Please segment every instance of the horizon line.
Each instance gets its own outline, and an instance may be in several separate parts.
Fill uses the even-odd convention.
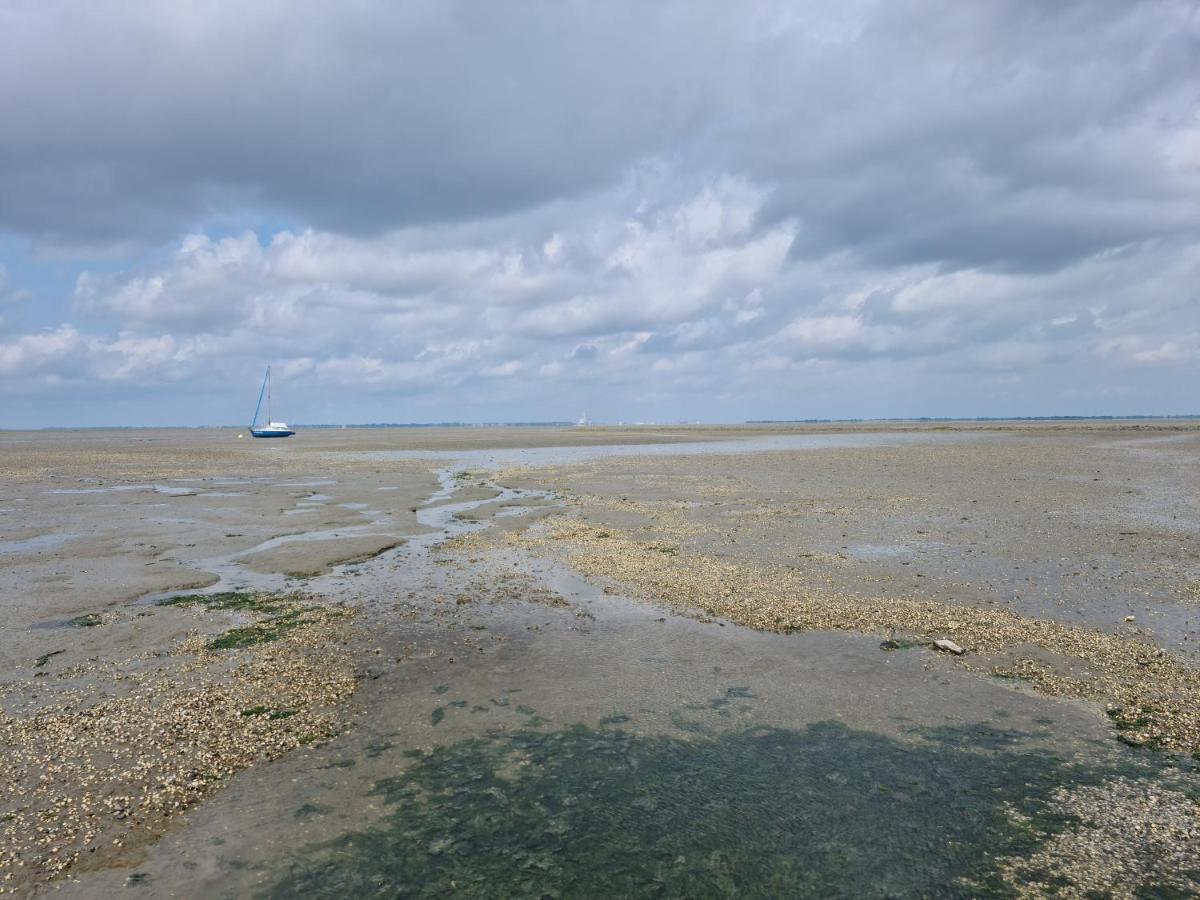
[[[566,420],[500,421],[380,422],[346,423],[296,423],[293,428],[316,430],[429,428],[568,427],[675,427],[810,424],[852,424],[922,422],[1044,422],[1067,421],[1159,421],[1200,420],[1200,413],[1183,414],[1074,415],[1004,416],[925,416],[814,418],[776,418],[718,422],[704,422],[696,420],[656,421],[590,421],[584,424]],[[135,430],[223,430],[246,429],[245,425],[219,424],[215,425],[54,425],[30,427],[0,427],[0,432]]]

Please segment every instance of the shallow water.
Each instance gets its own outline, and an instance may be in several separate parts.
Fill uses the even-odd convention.
[[[174,496],[187,496],[197,494],[195,488],[165,485],[141,484],[143,485],[113,485],[89,488],[63,488],[47,489],[44,493],[54,495],[81,495],[149,491]]]
[[[128,888],[183,897],[399,896],[550,897],[1004,896],[996,859],[1027,852],[1074,822],[1054,813],[1046,799],[1059,785],[1093,785],[1120,774],[1154,778],[1163,760],[1117,745],[1099,709],[1030,694],[1005,682],[967,674],[925,648],[883,653],[877,637],[841,633],[765,634],[721,622],[699,621],[610,594],[559,565],[510,551],[447,553],[437,548],[449,538],[489,526],[456,518],[489,503],[554,499],[532,491],[502,490],[490,499],[454,502],[460,470],[481,468],[480,455],[463,454],[439,476],[440,487],[416,513],[427,532],[376,558],[304,582],[307,589],[356,606],[369,636],[354,726],[335,740],[244,772],[188,817],[133,868],[85,875],[64,894],[94,897]],[[285,583],[242,570],[237,558],[268,548],[269,542],[208,567],[223,577],[211,590]],[[288,537],[298,541],[362,533],[366,525]],[[730,442],[713,442],[697,452],[729,452]],[[514,452],[495,466],[529,465]]]
[[[1046,807],[1045,795],[1064,782],[1092,785],[1113,772],[1083,767],[1020,747],[1020,735],[996,729],[939,729],[907,742],[828,721],[797,728],[751,726],[695,735],[640,735],[623,728],[624,715],[615,714],[598,727],[580,725],[552,731],[520,728],[418,753],[408,769],[376,782],[369,796],[385,810],[379,823],[306,848],[288,858],[281,875],[258,893],[262,896],[562,897],[1001,896],[1009,893],[993,871],[993,857],[1028,853],[1039,844],[1033,829],[1054,833],[1069,824]],[[714,706],[754,699],[749,688],[733,686],[712,701]],[[1029,818],[1017,826],[1009,809]]]
[[[132,873],[158,896],[405,896],[549,897],[602,896],[1002,896],[994,858],[1024,853],[1037,843],[1032,826],[1050,834],[1069,825],[1044,803],[1053,787],[1096,783],[1121,772],[1152,776],[1153,764],[1115,743],[1093,710],[1055,702],[949,669],[928,650],[882,653],[875,638],[841,634],[771,635],[683,618],[609,595],[546,563],[528,562],[572,604],[554,609],[516,599],[448,608],[431,598],[463,590],[470,570],[434,563],[417,599],[376,592],[369,570],[351,587],[381,654],[366,657],[367,675],[357,701],[363,714],[343,738],[240,775]],[[391,563],[408,571],[421,552],[406,548]],[[489,571],[498,579],[516,558],[505,556]],[[472,652],[463,638],[477,639],[487,652]],[[1032,819],[1018,825],[1009,809]]]
[[[217,576],[217,581],[207,587],[186,591],[190,594],[211,594],[234,590],[280,591],[296,586],[296,578],[284,574],[256,572],[246,567],[242,561],[252,556],[294,543],[305,543],[354,537],[389,536],[394,518],[389,514],[369,508],[368,504],[350,502],[336,505],[363,516],[363,524],[307,531],[274,537],[233,553],[189,561],[195,568]],[[432,530],[426,534],[405,538],[409,545],[406,555],[425,554],[432,547],[458,535],[487,527],[487,522],[470,522],[459,520],[456,516],[492,502],[519,500],[553,500],[544,492],[497,487],[495,497],[433,507],[429,505],[449,498],[461,486],[460,469],[448,468],[437,472],[439,487],[416,512],[417,523]],[[312,494],[297,500],[294,508],[283,511],[282,515],[291,517],[314,511],[334,498],[321,494]],[[178,590],[146,594],[137,601],[142,605],[152,605],[160,600],[177,595]],[[345,566],[334,566],[325,578],[339,580],[348,567],[358,568],[361,562]],[[319,578],[304,579],[305,587],[319,591],[325,582]],[[287,485],[305,487],[334,481],[296,483]],[[420,566],[428,568],[428,559],[422,555]],[[525,514],[530,510],[523,509],[518,513],[506,513],[510,515]]]
[[[798,450],[819,450],[893,445],[904,443],[955,442],[999,438],[997,434],[878,432],[862,434],[826,434],[804,435],[797,434],[709,441],[650,444],[629,444],[439,451],[414,450],[361,452],[353,455],[370,459],[415,459],[452,460],[457,467],[490,471],[516,467],[539,467],[563,465],[617,457],[648,456],[679,456],[756,453]]]

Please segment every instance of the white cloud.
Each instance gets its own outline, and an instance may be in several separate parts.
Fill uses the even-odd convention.
[[[542,248],[543,254],[549,262],[553,263],[557,261],[562,254],[565,245],[563,239],[559,234],[556,233],[543,243]]]
[[[483,368],[480,373],[487,377],[506,377],[514,375],[523,368],[523,363],[519,360],[512,359],[496,365]]]
[[[1128,334],[1102,340],[1097,347],[1098,354],[1125,360],[1140,365],[1154,365],[1180,363],[1200,364],[1200,332],[1195,331],[1166,338],[1140,334]]]
[[[1132,357],[1133,361],[1141,363],[1154,363],[1175,362],[1189,359],[1194,361],[1200,358],[1200,341],[1193,337],[1188,343],[1190,347],[1179,341],[1166,341],[1154,347],[1136,352]]]
[[[774,417],[788,412],[771,406],[782,383],[805,401],[834,403],[856,371],[888,372],[888,379],[976,385],[977,391],[1018,396],[1025,383],[1073,358],[1097,361],[1087,375],[1126,390],[1092,394],[1134,404],[1155,392],[1127,386],[1162,369],[1195,366],[1200,243],[1160,241],[1105,251],[1052,271],[989,271],[978,267],[866,266],[851,252],[811,258],[793,253],[805,227],[793,219],[768,220],[772,191],[741,178],[696,179],[666,163],[640,169],[606,192],[492,221],[399,230],[358,236],[309,229],[213,236],[191,233],[124,272],[83,271],[75,283],[72,321],[0,339],[0,388],[9,398],[69,387],[80,396],[103,384],[157,392],[181,384],[215,397],[240,397],[269,360],[298,410],[290,420],[337,419],[557,418],[586,407],[597,418],[651,419],[688,402],[687,418]],[[1069,397],[1064,387],[1034,401]],[[886,396],[866,387],[859,397]],[[824,414],[855,413],[837,406]]]
[[[39,375],[60,363],[68,361],[82,347],[83,338],[73,326],[65,324],[51,331],[21,335],[12,340],[0,344],[0,373],[6,374]]]
[[[983,272],[973,269],[967,269],[923,278],[896,291],[892,301],[892,309],[902,314],[927,313],[942,310],[973,306],[987,308],[1011,299],[1015,291],[1019,290],[1019,279],[1002,274]]]
[[[836,315],[837,316],[798,317],[781,330],[779,337],[783,343],[794,343],[805,348],[821,348],[825,346],[842,346],[860,338],[863,332],[863,324],[860,318],[852,316]]]

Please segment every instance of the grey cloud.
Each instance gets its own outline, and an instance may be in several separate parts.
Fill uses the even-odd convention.
[[[0,227],[52,241],[120,241],[139,235],[155,243],[232,209],[266,211],[327,231],[357,233],[507,214],[610,185],[644,160],[663,158],[694,172],[736,172],[776,190],[763,224],[797,218],[803,226],[794,254],[819,254],[849,247],[874,264],[933,262],[1046,271],[1104,248],[1197,228],[1197,170],[1162,164],[1165,146],[1188,122],[1198,94],[1194,62],[1200,54],[1200,23],[1189,3],[853,3],[821,10],[773,2],[644,4],[630,1],[598,4],[207,4],[202,7],[25,3],[0,14],[0,117]]]
[[[9,8],[1,21],[6,63],[0,65],[0,110],[7,132],[1,157],[6,225],[15,230],[87,240],[138,232],[154,234],[232,206],[265,207],[335,231],[360,231],[509,211],[608,182],[631,161],[662,150],[694,122],[705,96],[683,88],[705,81],[698,57],[720,41],[707,20],[671,6],[649,15],[630,3],[596,6],[525,4],[506,6],[427,2],[399,6],[266,3],[179,6],[30,4]]]

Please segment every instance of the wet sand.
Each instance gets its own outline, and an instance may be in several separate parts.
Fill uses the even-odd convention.
[[[142,884],[159,896],[335,896],[382,889],[492,896],[622,893],[633,895],[1001,895],[1063,880],[1081,890],[1195,890],[1198,875],[1189,709],[1168,707],[1172,696],[1191,704],[1200,595],[1199,430],[1187,423],[740,428],[716,429],[434,429],[307,432],[279,447],[221,432],[1,433],[0,586],[6,624],[0,635],[5,738],[66,758],[96,708],[120,727],[90,727],[95,752],[121,755],[122,740],[149,744],[141,777],[123,779],[120,768],[59,766],[41,793],[6,806],[0,887],[105,897]],[[1060,628],[1103,636],[1140,671],[1118,676],[1161,689],[1154,712],[1106,710],[1102,696],[1053,688],[1064,680],[1087,683],[1055,640]],[[303,613],[203,604],[156,606],[155,599],[205,584],[201,591],[289,592]],[[914,602],[935,630],[945,609],[961,609],[962,659],[923,647],[927,628],[877,630],[879,618],[902,623]],[[162,799],[172,753],[220,762]],[[185,689],[206,698],[204,710],[164,732],[157,724]],[[1028,645],[995,639],[997,622],[1018,630],[1034,622]],[[136,694],[143,720],[103,705]],[[229,637],[269,632],[275,640],[241,646]],[[304,670],[306,689],[277,693]],[[88,792],[96,804],[59,803]]]

